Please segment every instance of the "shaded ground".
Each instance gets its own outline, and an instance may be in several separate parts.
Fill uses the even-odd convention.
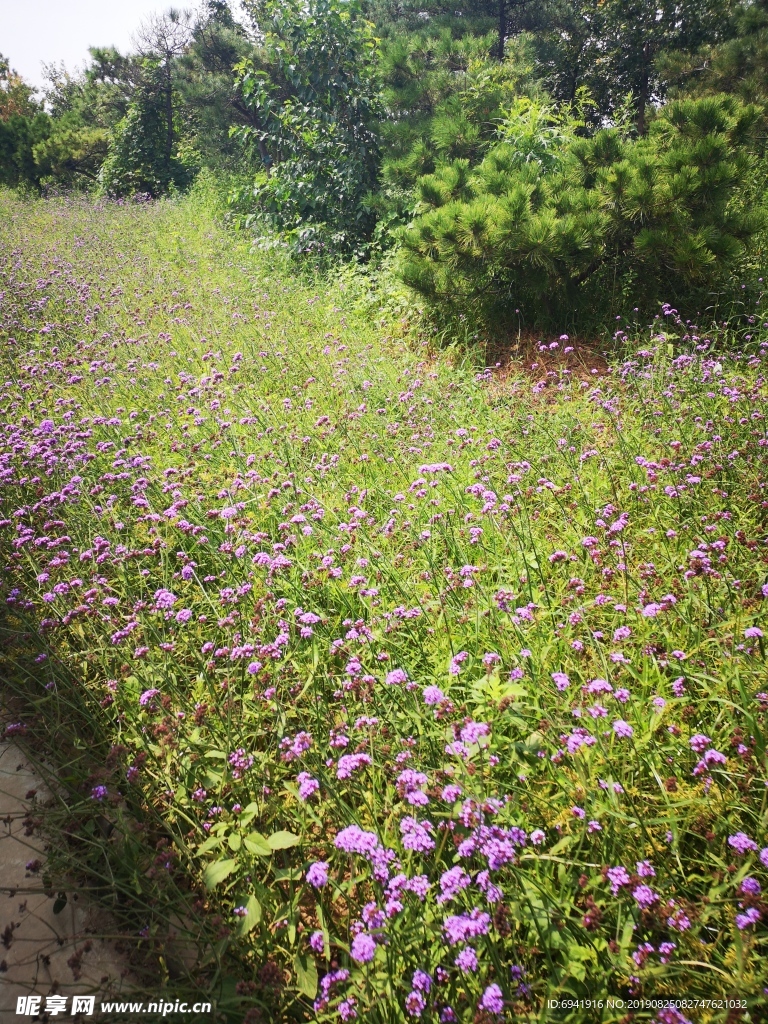
[[[25,759],[20,749],[10,741],[0,744],[0,943],[0,1019],[7,1020],[16,1015],[18,997],[33,994],[43,997],[41,1005],[44,1010],[47,995],[58,994],[67,997],[66,1019],[70,1020],[71,996],[93,993],[106,998],[126,987],[127,965],[110,941],[97,937],[111,931],[110,922],[75,892],[68,893],[65,905],[57,893],[44,891],[42,878],[45,858],[42,840],[35,834],[34,824],[38,809],[49,795],[42,781]]]

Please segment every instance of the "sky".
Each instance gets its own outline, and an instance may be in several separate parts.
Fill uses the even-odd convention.
[[[130,48],[131,38],[142,19],[152,12],[161,12],[172,6],[193,8],[197,6],[195,0],[120,0],[0,0],[0,52],[9,59],[12,67],[38,89],[43,85],[41,62],[54,63],[64,62],[68,70],[72,71],[88,59],[88,47],[113,45],[124,51]]]

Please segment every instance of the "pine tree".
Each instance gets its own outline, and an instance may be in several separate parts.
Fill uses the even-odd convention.
[[[578,138],[578,125],[534,105],[516,112],[507,128],[508,141],[493,148],[475,170],[462,160],[447,161],[419,182],[421,212],[403,236],[402,280],[436,304],[474,305],[487,313],[494,303],[562,317],[595,302],[610,275],[634,288],[633,304],[647,306],[722,284],[762,223],[761,215],[738,205],[754,162],[749,142],[760,112],[728,96],[673,102],[652,122],[647,137],[629,141],[615,129],[604,129],[591,138]],[[527,147],[515,143],[527,135]],[[553,147],[552,132],[560,135]]]

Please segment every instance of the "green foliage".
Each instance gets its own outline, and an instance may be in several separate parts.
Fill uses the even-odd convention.
[[[55,893],[62,877],[108,905],[131,956],[132,977],[177,1000],[193,986],[217,1003],[211,1016],[237,1024],[337,1022],[352,1008],[361,1024],[437,1024],[450,1006],[457,1024],[618,1024],[635,998],[647,1001],[635,1020],[726,1024],[725,1001],[745,1003],[744,1024],[766,1021],[768,968],[766,769],[768,593],[765,428],[768,304],[764,295],[733,330],[687,324],[671,312],[636,330],[622,320],[616,363],[597,360],[589,344],[541,345],[528,368],[513,360],[502,375],[398,335],[352,277],[304,279],[281,253],[260,253],[212,219],[198,192],[178,202],[90,204],[85,198],[26,202],[0,193],[2,415],[0,514],[0,672],[9,733],[59,770],[53,800],[37,802],[48,842],[47,870],[35,885]],[[356,933],[371,937],[373,961],[351,954]],[[536,112],[544,139],[571,129]],[[327,863],[327,885],[310,886],[306,873]],[[623,144],[607,135],[596,168]],[[503,1011],[487,1010],[489,986],[498,985]],[[661,1007],[674,999],[698,1001],[703,1011]]]
[[[109,150],[100,172],[101,187],[110,195],[121,196],[140,194],[155,196],[164,194],[173,189],[183,189],[189,185],[194,176],[195,165],[180,149],[178,143],[181,126],[177,106],[171,93],[171,116],[169,121],[167,84],[163,68],[158,61],[146,58],[142,66],[143,80],[135,90],[125,115],[113,129],[109,142]]]
[[[6,119],[0,120],[0,184],[12,186],[27,185],[38,186],[40,181],[40,170],[35,160],[34,151],[49,135],[51,128],[50,118],[42,111],[29,116],[14,113]]]
[[[468,24],[458,18],[438,18],[407,31],[395,24],[383,40],[379,68],[383,100],[388,116],[381,129],[383,152],[380,190],[373,203],[379,220],[378,235],[383,244],[392,243],[396,229],[410,221],[415,211],[415,185],[422,176],[432,173],[442,160],[464,160],[474,166],[496,139],[496,131],[505,111],[522,92],[535,92],[533,81],[533,60],[529,41],[523,37],[508,47],[506,59],[500,63],[493,54],[495,34],[487,31],[487,20]]]
[[[608,281],[633,305],[651,308],[661,300],[673,301],[726,285],[747,244],[763,224],[762,212],[740,205],[754,162],[749,145],[759,111],[727,96],[674,102],[662,110],[645,138],[627,139],[616,129],[604,129],[590,139],[576,136],[582,122],[533,104],[516,106],[502,129],[503,142],[494,147],[475,170],[460,160],[447,162],[419,181],[420,213],[404,235],[400,274],[405,282],[435,303],[460,305],[469,301],[487,312],[493,306],[519,309],[532,323],[554,318],[564,323],[598,303],[606,319],[612,312]]]
[[[50,135],[33,147],[33,156],[40,178],[62,186],[81,186],[84,182],[92,185],[99,182],[99,171],[107,154],[108,144],[108,135],[105,129],[95,126],[83,125],[76,116],[68,114],[52,120]]]
[[[34,156],[34,147],[47,137],[50,130],[50,119],[35,98],[34,91],[11,67],[7,59],[0,54],[0,184],[13,187],[21,185],[38,186],[40,177]]]
[[[253,122],[234,131],[247,153],[262,166],[251,187],[237,198],[242,224],[276,232],[298,252],[322,248],[347,249],[369,232],[371,223],[364,201],[375,181],[379,154],[374,122],[378,113],[372,71],[377,46],[370,24],[363,19],[357,6],[344,0],[313,0],[309,5],[269,1],[257,11],[265,39],[261,52],[238,65],[239,89]]]
[[[251,115],[238,89],[234,68],[240,62],[253,54],[254,48],[243,27],[234,20],[228,6],[220,0],[210,0],[206,8],[195,24],[189,47],[179,60],[176,69],[176,88],[187,125],[187,131],[203,166],[227,172],[244,170],[240,150],[231,130],[234,125],[251,125]]]
[[[730,10],[735,6],[735,0],[567,0],[557,0],[551,5],[549,25],[544,25],[535,37],[537,57],[541,73],[553,97],[571,103],[580,88],[586,88],[596,102],[593,125],[597,129],[620,108],[628,94],[632,96],[638,133],[643,134],[647,126],[649,109],[664,99],[666,83],[657,66],[669,52],[690,52],[705,44],[715,43],[728,32]]]
[[[765,103],[768,98],[768,0],[740,3],[735,10],[725,40],[691,49],[670,51],[658,62],[661,76],[666,80],[673,94],[699,95],[726,92],[737,95],[747,102]]]
[[[42,109],[35,97],[33,88],[27,84],[19,74],[11,68],[8,60],[0,53],[0,121],[6,121],[13,116],[32,117]]]

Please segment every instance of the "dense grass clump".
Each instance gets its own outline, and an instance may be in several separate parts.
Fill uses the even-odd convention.
[[[64,787],[51,863],[77,868],[122,919],[136,953],[177,986],[184,964],[231,1021],[330,1020],[384,1022],[621,1021],[760,1021],[768,1010],[768,836],[765,639],[768,590],[766,384],[768,328],[757,311],[738,331],[699,332],[667,308],[646,333],[618,330],[613,366],[562,336],[501,373],[454,365],[449,357],[389,336],[351,286],[299,279],[273,254],[251,255],[190,200],[155,204],[27,203],[1,196],[3,362],[0,426],[3,659],[13,713],[7,733],[48,740]]]

